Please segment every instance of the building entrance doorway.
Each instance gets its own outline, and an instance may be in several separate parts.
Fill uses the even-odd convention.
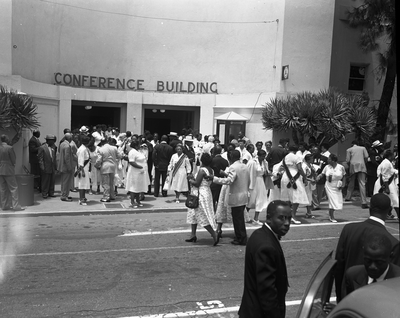
[[[126,104],[118,103],[108,103],[92,101],[72,101],[71,114],[71,129],[79,129],[82,125],[87,126],[90,128],[97,125],[102,124],[109,126],[119,128],[121,132],[126,130],[126,123],[121,119],[126,117]]]
[[[181,134],[182,130],[190,128],[194,131],[198,131],[199,127],[200,107],[163,106],[157,105],[144,105],[144,130],[149,130],[153,135],[156,131],[160,137],[163,135],[168,135],[172,131]]]

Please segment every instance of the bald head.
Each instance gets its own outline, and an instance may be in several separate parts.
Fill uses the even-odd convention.
[[[71,133],[67,133],[64,135],[64,139],[68,141],[69,143],[72,139],[72,134]]]

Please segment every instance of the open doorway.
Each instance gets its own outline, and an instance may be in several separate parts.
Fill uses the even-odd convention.
[[[126,113],[126,104],[118,103],[108,103],[92,101],[72,101],[71,118],[71,128],[74,129],[79,128],[84,125],[91,128],[99,124],[103,124],[107,126],[116,127],[123,131],[126,129],[126,125],[124,121],[121,120],[122,116],[122,113]]]
[[[156,132],[161,136],[166,135],[173,131],[179,134],[185,129],[191,128],[194,131],[199,129],[200,107],[165,106],[155,105],[144,105],[144,130],[148,130],[152,134]]]

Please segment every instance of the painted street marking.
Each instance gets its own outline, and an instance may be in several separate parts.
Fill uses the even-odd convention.
[[[158,231],[152,231],[151,229],[145,232],[137,232],[125,233],[118,236],[121,237],[138,236],[151,235],[172,234],[186,233],[190,233],[192,231],[189,229],[174,230]],[[352,221],[347,221],[349,222],[329,223],[317,223],[309,224],[291,225],[291,229],[304,227],[321,226],[332,226],[343,225],[351,223],[355,223]],[[260,228],[260,226],[249,226],[245,229],[254,230]],[[234,231],[233,227],[224,227],[223,230],[230,231]],[[205,232],[208,230],[202,229],[198,229],[197,232]]]
[[[68,255],[91,254],[97,253],[134,252],[138,252],[166,250],[182,249],[205,248],[209,248],[209,245],[186,245],[184,246],[163,247],[143,248],[124,249],[104,250],[81,251],[69,252],[57,252],[39,253],[13,254],[3,255],[3,257],[18,257],[39,256],[47,256]],[[303,242],[310,241],[316,241],[327,240],[338,239],[338,237],[323,237],[325,238],[320,238],[302,239],[281,241],[281,243]]]
[[[200,310],[183,312],[168,313],[151,315],[120,317],[123,318],[167,318],[190,317],[195,317],[208,315],[228,313],[237,312],[240,306],[224,307],[221,301],[210,301],[206,303],[217,303],[222,305],[222,307],[209,309],[207,308],[200,308]],[[301,304],[301,300],[295,300],[291,301],[286,301],[286,306],[295,306]],[[331,297],[330,300],[331,304],[336,302],[336,297]],[[197,302],[196,305],[202,304],[201,302]],[[202,307],[207,307],[206,305]]]

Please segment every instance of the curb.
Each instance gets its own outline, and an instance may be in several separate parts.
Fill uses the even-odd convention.
[[[141,208],[134,209],[130,208],[122,209],[93,210],[77,211],[64,211],[42,212],[23,212],[25,211],[17,212],[0,212],[0,218],[17,217],[30,217],[53,216],[77,216],[100,215],[128,214],[158,213],[171,212],[187,212],[187,207],[183,208]]]

